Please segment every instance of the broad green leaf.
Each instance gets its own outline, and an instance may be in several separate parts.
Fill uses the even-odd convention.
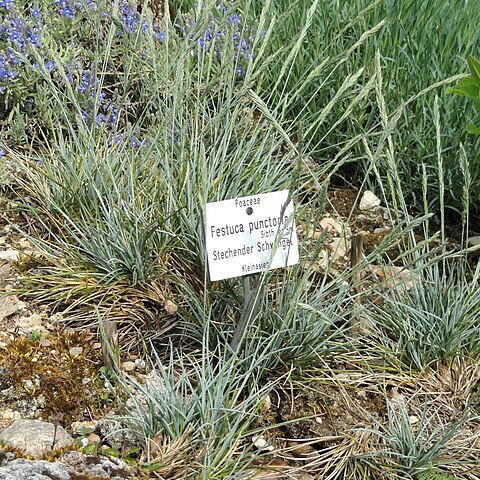
[[[116,458],[120,458],[120,454],[119,450],[112,448],[108,448],[103,451],[103,454],[111,456]]]
[[[96,454],[98,449],[98,444],[97,442],[93,442],[88,444],[83,448],[83,453],[88,454]]]
[[[467,132],[471,134],[473,134],[480,135],[480,127],[475,126],[475,125],[471,123],[467,125]]]
[[[138,455],[141,451],[141,448],[136,447],[132,447],[127,450],[126,451],[123,455],[125,457],[130,457],[134,455]]]
[[[473,57],[474,56],[469,56],[467,60],[468,62],[469,67],[472,74],[475,78],[479,85],[480,85],[480,61]]]
[[[455,94],[478,100],[480,93],[480,83],[476,81],[476,79],[472,77],[468,77],[459,81],[455,86],[447,88],[446,92],[450,94]]]

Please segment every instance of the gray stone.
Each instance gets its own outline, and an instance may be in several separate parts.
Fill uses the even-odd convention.
[[[71,480],[71,477],[67,470],[66,466],[60,463],[56,462],[51,463],[46,461],[35,461],[24,459],[17,459],[11,461],[0,467],[0,480]]]
[[[323,229],[327,229],[331,232],[341,235],[343,234],[343,227],[339,222],[334,219],[329,217],[325,217],[320,221],[320,225]]]
[[[122,422],[123,418],[116,415],[112,415],[107,417],[101,418],[98,422],[98,426],[100,433],[104,440],[109,446],[120,445],[126,449],[131,448],[142,447],[144,443],[143,439],[136,433],[127,428],[127,426]]]
[[[72,473],[85,475],[86,476],[110,479],[117,478],[125,478],[132,474],[136,473],[136,469],[130,466],[124,461],[115,457],[110,458],[102,455],[95,456],[91,455],[86,455],[76,451],[71,451],[64,454],[60,459]]]
[[[82,355],[83,351],[83,347],[71,347],[69,351],[70,355],[74,356],[78,356]]]
[[[122,362],[121,366],[123,371],[128,373],[133,372],[136,368],[136,363],[131,361],[124,361],[126,362]]]
[[[20,419],[15,421],[0,433],[0,440],[13,447],[23,451],[34,458],[40,458],[46,453],[54,449],[68,447],[74,443],[74,439],[59,425],[56,427],[51,423],[35,420]]]
[[[470,246],[479,246],[480,244],[480,236],[472,236],[467,239],[467,245]]]

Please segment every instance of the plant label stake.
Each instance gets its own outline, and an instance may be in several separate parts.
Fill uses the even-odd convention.
[[[209,277],[211,281],[215,281],[235,277],[243,276],[244,302],[241,315],[231,343],[232,351],[237,349],[248,322],[256,316],[259,302],[260,272],[293,265],[299,262],[298,240],[296,234],[293,203],[289,197],[289,190],[274,192],[210,203],[206,204],[205,236]]]
[[[243,277],[244,301],[241,314],[231,341],[230,346],[231,351],[235,352],[237,349],[243,336],[243,334],[250,319],[254,319],[258,311],[259,301],[260,278],[260,274],[251,274]]]

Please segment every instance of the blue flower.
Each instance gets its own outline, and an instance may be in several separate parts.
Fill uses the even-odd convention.
[[[119,107],[113,106],[111,109],[110,116],[109,114],[108,121],[108,126],[112,127],[116,122],[118,117],[119,111]]]
[[[3,148],[1,146],[0,149],[0,157],[4,156],[5,154],[5,152]]]
[[[0,7],[7,8],[5,9],[10,9],[10,7],[14,6],[14,0],[0,0]]]
[[[18,57],[16,53],[11,50],[8,50],[6,53],[7,57],[10,64],[17,64],[17,65],[22,63],[21,59]]]
[[[9,65],[6,61],[4,57],[0,57],[0,80],[5,81],[5,80],[9,80],[14,78],[17,76],[17,72],[11,70]]]
[[[48,72],[51,72],[55,67],[56,69],[56,65],[55,61],[51,60],[49,60],[45,62],[45,68],[46,68]]]
[[[40,47],[41,45],[41,36],[37,33],[34,31],[29,31],[25,37],[26,40],[36,47]]]
[[[106,121],[106,116],[103,114],[101,113],[97,115],[95,119],[95,124],[98,126],[102,126],[104,125]]]
[[[122,134],[110,134],[109,145],[110,146],[118,145],[119,143],[123,141],[124,137],[124,135]]]
[[[161,42],[164,42],[166,39],[166,33],[163,31],[159,31],[161,32],[155,32],[154,36]]]
[[[41,16],[41,12],[38,8],[34,8],[31,10],[31,14],[33,18],[39,18]]]
[[[240,65],[239,64],[236,68],[236,75],[238,76],[242,76],[244,72],[243,67]]]
[[[71,7],[68,5],[64,5],[62,9],[60,10],[60,14],[70,19],[73,19],[75,15],[75,10]]]
[[[233,14],[229,16],[227,20],[228,22],[228,23],[236,25],[240,22],[240,18],[239,15],[235,14]]]
[[[9,31],[8,40],[12,42],[19,42],[19,41],[22,37],[22,33],[18,30],[17,29],[13,29]]]
[[[145,140],[141,140],[137,137],[138,133],[138,131],[135,131],[134,133],[133,131],[129,139],[131,147],[136,148],[140,148],[144,146],[145,144]]]
[[[88,90],[92,89],[95,85],[95,80],[92,75],[88,72],[83,72],[82,74],[82,78],[81,82],[77,87],[77,89],[81,92],[85,92]]]
[[[132,32],[135,26],[136,19],[136,15],[132,13],[128,13],[125,17],[124,25],[125,29]]]

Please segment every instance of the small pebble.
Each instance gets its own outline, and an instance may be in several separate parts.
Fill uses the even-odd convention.
[[[135,364],[137,369],[141,371],[144,371],[146,368],[146,362],[142,359],[138,358],[136,359],[135,360]]]
[[[267,440],[262,436],[254,436],[253,438],[252,436],[252,441],[256,448],[260,450],[271,451],[272,451],[276,448],[274,446],[269,444]]]
[[[101,440],[100,436],[94,433],[90,433],[87,437],[88,443],[98,443],[98,445],[101,441]]]
[[[410,425],[414,425],[418,423],[420,420],[417,416],[413,415],[412,415],[410,416],[409,417],[409,421]]]
[[[360,201],[359,208],[361,210],[371,210],[380,205],[381,202],[379,198],[371,191],[367,190],[368,191],[365,191]]]
[[[69,351],[70,355],[75,356],[80,356],[83,352],[83,347],[71,347]]]
[[[169,315],[173,315],[177,313],[178,311],[178,306],[173,302],[169,300],[166,300],[164,304],[164,307],[166,311]]]
[[[122,363],[122,367],[123,371],[127,372],[131,372],[135,370],[136,369],[136,365],[135,362],[130,361],[126,361]]]

